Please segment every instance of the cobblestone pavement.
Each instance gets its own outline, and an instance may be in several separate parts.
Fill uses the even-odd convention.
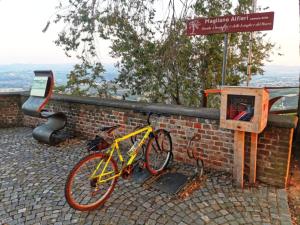
[[[91,212],[81,212],[71,209],[66,202],[64,196],[64,184],[68,173],[72,167],[80,158],[86,154],[83,141],[72,141],[67,145],[55,147],[41,144],[32,139],[30,128],[11,128],[9,129],[0,129],[0,224],[99,224],[119,224],[123,225],[134,224],[252,224],[291,224],[286,194],[285,190],[276,189],[271,187],[263,186],[241,190],[232,187],[230,179],[221,173],[210,173],[203,187],[184,200],[172,197],[152,188],[147,188],[132,181],[120,179],[114,192],[104,207]]]

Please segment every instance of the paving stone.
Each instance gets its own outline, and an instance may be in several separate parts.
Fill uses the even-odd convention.
[[[205,216],[201,216],[201,219],[207,223],[210,222],[210,218],[208,216],[204,215]]]
[[[186,199],[177,199],[150,187],[145,187],[130,180],[119,179],[114,192],[103,207],[90,212],[82,212],[76,211],[69,207],[65,200],[64,193],[64,188],[67,175],[74,165],[85,155],[85,141],[77,140],[61,146],[48,146],[37,142],[30,135],[32,129],[26,128],[0,129],[0,224],[28,224],[53,224],[57,225],[64,224],[99,224],[103,225],[152,224],[212,224],[291,224],[286,191],[262,185],[255,188],[236,189],[231,182],[231,175],[224,172],[207,171],[207,179],[205,184]],[[174,162],[172,167],[188,173],[188,166]]]
[[[180,222],[179,225],[188,225],[186,223],[182,222]]]
[[[151,219],[147,221],[145,225],[156,225],[156,221]]]

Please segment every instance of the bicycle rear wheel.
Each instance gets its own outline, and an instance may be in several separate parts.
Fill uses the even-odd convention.
[[[85,157],[78,163],[74,167],[71,171],[67,179],[65,190],[65,196],[68,203],[71,207],[77,210],[83,211],[87,211],[92,210],[97,208],[101,205],[108,199],[114,188],[118,177],[114,177],[118,172],[116,163],[111,157],[110,161],[108,156],[101,153],[95,153]],[[99,176],[103,170],[105,165],[107,165],[105,171],[106,175],[103,175],[101,179],[104,182],[100,182]],[[99,164],[100,165],[95,175],[91,179],[91,176],[96,169]]]
[[[146,150],[146,166],[150,173],[154,175],[155,175],[159,173],[168,166],[168,164],[172,156],[172,141],[169,132],[163,129],[160,129],[154,132],[154,136],[149,139]]]

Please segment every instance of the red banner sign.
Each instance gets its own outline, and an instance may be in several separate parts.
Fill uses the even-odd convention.
[[[199,18],[187,21],[187,35],[191,36],[194,35],[204,35],[220,33],[248,32],[268,30],[273,30],[274,12],[265,12],[263,13],[257,13],[238,15],[234,15],[218,17],[206,18]]]

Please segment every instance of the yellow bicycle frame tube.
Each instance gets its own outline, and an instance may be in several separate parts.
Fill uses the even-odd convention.
[[[121,175],[124,168],[124,167],[121,169],[119,173],[106,179],[102,179],[103,176],[106,176],[111,174],[115,172],[113,171],[106,172],[106,169],[110,160],[112,156],[116,149],[119,158],[121,162],[124,162],[124,159],[119,147],[119,143],[132,137],[144,132],[146,132],[141,140],[140,139],[138,145],[134,151],[134,155],[132,153],[126,164],[126,166],[127,166],[131,165],[134,161],[140,148],[145,142],[149,136],[152,131],[153,133],[153,129],[150,125],[145,127],[144,127],[114,140],[111,146],[106,153],[108,156],[108,158],[105,164],[101,173],[97,175],[97,172],[103,162],[103,159],[100,161],[90,177],[90,179],[93,179],[99,177],[97,183],[103,183],[120,176]]]

